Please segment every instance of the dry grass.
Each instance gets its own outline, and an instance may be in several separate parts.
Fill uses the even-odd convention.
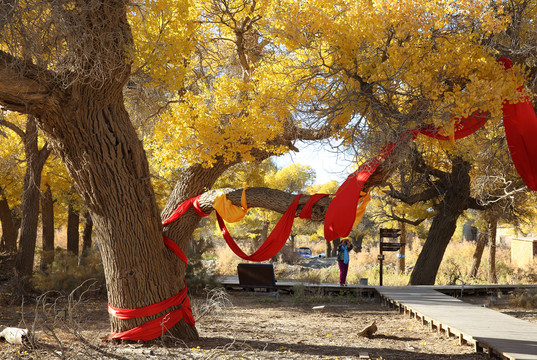
[[[473,279],[468,276],[476,243],[453,240],[447,248],[436,279],[436,284],[483,284],[488,282],[489,274],[489,250],[485,249],[477,276]],[[296,264],[275,263],[275,271],[278,279],[291,280],[314,283],[337,283],[339,274],[336,260],[334,258],[332,263],[323,268],[302,267],[300,261]],[[347,281],[350,284],[359,284],[361,278],[367,278],[370,285],[378,284],[379,279],[378,252],[378,247],[363,248],[361,253],[352,252],[350,256],[350,263]],[[383,271],[383,284],[395,286],[407,285],[413,268],[421,250],[421,244],[416,241],[411,249],[406,248],[406,267],[404,272],[398,272],[398,260],[396,252],[386,252]],[[496,267],[498,283],[506,284],[533,283],[535,279],[536,268],[520,269],[510,263],[510,252],[508,248],[498,247],[496,251]],[[224,245],[217,252],[217,273],[222,275],[227,274],[236,274],[237,264],[243,261]],[[308,244],[315,254],[325,251],[325,244],[322,240],[315,244]]]

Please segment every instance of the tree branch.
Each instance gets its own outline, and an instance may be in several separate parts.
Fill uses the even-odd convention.
[[[422,202],[430,200],[438,196],[439,194],[437,187],[432,187],[425,190],[419,193],[414,194],[410,195],[403,194],[402,192],[398,191],[394,188],[392,184],[386,184],[390,187],[390,191],[384,191],[385,194],[391,196],[391,197],[402,201],[407,204],[411,205],[418,202]]]
[[[491,207],[491,202],[483,204],[483,203],[472,197],[470,197],[467,201],[467,209],[484,210]]]
[[[25,132],[20,128],[14,124],[5,120],[4,119],[0,117],[0,126],[4,126],[9,129],[16,133],[21,139],[24,139],[25,135]]]
[[[389,215],[387,214],[388,217],[394,220],[408,224],[415,226],[417,226],[422,223],[425,219],[418,219],[413,221],[403,218],[400,217],[396,215],[392,212],[391,215]]]
[[[27,114],[32,114],[38,116],[42,114],[45,109],[50,108],[50,105],[57,103],[52,95],[55,85],[53,80],[55,75],[47,70],[28,62],[16,58],[6,52],[0,51],[0,105],[9,110]]]
[[[293,194],[279,190],[263,187],[250,187],[245,190],[248,208],[262,208],[278,212],[283,214],[289,207],[297,194]],[[200,198],[200,204],[202,209],[205,213],[209,213],[214,210],[213,205],[214,200],[220,192],[224,192],[229,200],[236,206],[241,206],[241,202],[242,188],[226,188],[222,189],[211,190],[204,193]],[[319,200],[313,207],[311,219],[317,221],[323,220],[331,200],[328,196]],[[312,195],[302,195],[299,201],[299,204],[295,216],[297,216]]]

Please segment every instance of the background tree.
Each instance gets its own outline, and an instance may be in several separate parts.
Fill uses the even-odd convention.
[[[0,251],[16,252],[17,246],[18,231],[20,226],[20,202],[22,195],[23,187],[24,169],[23,165],[24,159],[24,151],[18,135],[0,126],[0,218],[2,230],[2,234],[0,242]],[[1,112],[0,116],[4,116]]]
[[[36,245],[37,233],[39,214],[41,176],[44,165],[51,151],[47,144],[39,145],[38,131],[36,119],[33,115],[27,115],[24,126],[20,126],[20,121],[15,114],[10,114],[11,121],[5,117],[0,120],[0,125],[5,127],[16,133],[20,138],[24,146],[24,151],[26,163],[23,188],[23,193],[21,203],[22,218],[21,219],[21,230],[19,240],[19,245],[16,262],[16,270],[21,275],[28,275],[32,274]]]
[[[45,184],[46,189],[41,199],[41,208],[42,230],[42,250],[40,262],[40,270],[44,271],[51,265],[54,260],[55,229],[54,224],[54,201],[51,189],[49,184]]]

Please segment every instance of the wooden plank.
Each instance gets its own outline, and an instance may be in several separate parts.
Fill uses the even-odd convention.
[[[339,284],[327,283],[317,284],[278,280],[276,284],[277,289],[286,292],[291,292],[296,285],[305,286],[307,291],[315,292],[319,291],[325,294],[347,293],[362,297],[370,297],[377,296],[376,286],[372,285],[354,285],[350,284],[342,288]],[[537,289],[537,285],[436,285],[432,286],[420,286],[420,288],[437,290],[443,293],[455,296],[460,298],[462,292],[463,296],[469,294],[497,294],[498,292],[507,293],[519,289]],[[242,289],[239,285],[239,281],[237,275],[225,275],[219,277],[220,284],[229,289]]]
[[[376,287],[381,295],[403,304],[420,314],[422,318],[430,318],[435,328],[450,327],[452,333],[456,328],[460,333],[460,341],[469,340],[476,345],[476,350],[484,348],[501,354],[510,359],[537,359],[537,325],[490,309],[466,303],[429,288],[412,286],[414,287]]]

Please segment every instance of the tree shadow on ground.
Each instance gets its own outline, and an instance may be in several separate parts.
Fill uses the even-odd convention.
[[[229,351],[257,351],[261,352],[265,351],[272,352],[282,351],[305,355],[334,357],[341,356],[357,356],[361,353],[368,353],[371,358],[410,359],[417,359],[424,360],[444,358],[448,358],[452,360],[483,359],[487,359],[489,355],[483,354],[459,354],[455,355],[447,354],[432,354],[422,353],[417,350],[400,350],[394,349],[345,346],[316,345],[306,344],[297,344],[277,342],[253,340],[239,340],[231,338],[221,337],[204,337],[195,342],[189,343],[190,346],[199,346],[200,349],[211,350],[220,347],[224,348]],[[407,341],[416,339],[410,339],[385,336],[376,336],[381,338],[392,339]]]

